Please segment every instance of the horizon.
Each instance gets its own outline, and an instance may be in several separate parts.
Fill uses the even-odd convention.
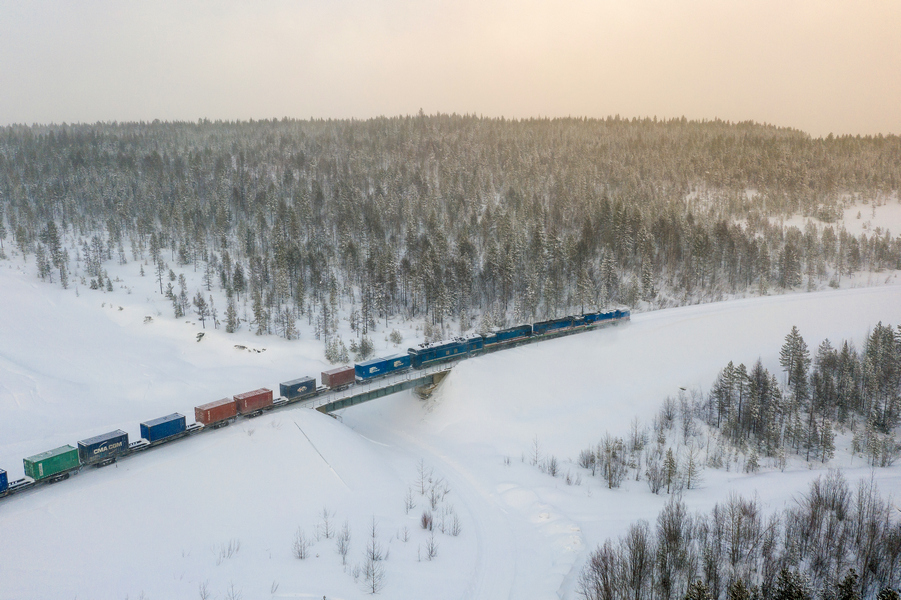
[[[419,117],[430,118],[452,117],[450,118],[485,120],[516,123],[566,121],[642,123],[663,124],[684,121],[689,124],[705,125],[718,123],[730,127],[746,126],[792,132],[808,136],[811,140],[824,140],[830,138],[861,138],[898,137],[899,134],[889,133],[861,134],[847,133],[816,136],[806,131],[790,126],[749,120],[743,121],[733,121],[717,118],[688,119],[684,116],[663,119],[656,116],[626,116],[622,115],[592,116],[536,116],[518,117],[490,116],[475,114],[438,112],[430,114],[412,114],[378,115],[365,118],[345,117],[294,117],[290,116],[237,119],[213,119],[202,117],[195,120],[174,119],[170,120],[155,119],[146,120],[75,122],[12,123],[0,125],[0,128],[24,128],[28,129],[53,128],[78,128],[131,126],[202,125],[243,125],[247,124],[295,122],[297,123],[336,122],[362,123],[381,120],[410,119]]]
[[[771,0],[746,6],[694,0],[674,4],[653,0],[629,4],[577,0],[551,5],[538,0],[414,4],[393,0],[374,2],[347,0],[327,4],[278,1],[260,6],[232,2],[211,6],[196,2],[165,2],[148,5],[123,5],[106,0],[76,5],[58,1],[0,6],[0,125],[74,123],[237,121],[292,117],[366,120],[386,115],[455,114],[507,119],[636,117],[758,123],[799,130],[813,137],[901,134],[901,45],[897,44],[901,5],[871,2],[851,5],[805,1],[787,6]]]

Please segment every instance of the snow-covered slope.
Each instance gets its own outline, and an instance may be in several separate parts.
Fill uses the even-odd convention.
[[[631,323],[471,359],[458,366],[428,402],[405,392],[345,411],[336,420],[308,409],[292,408],[184,440],[0,502],[0,598],[198,598],[203,584],[219,599],[232,589],[245,597],[365,598],[362,565],[373,519],[385,558],[382,596],[394,598],[574,598],[576,578],[588,551],[605,537],[621,534],[632,519],[653,519],[667,498],[651,494],[643,482],[608,491],[582,471],[580,486],[543,474],[523,460],[537,438],[542,455],[557,455],[564,471],[580,472],[569,460],[608,432],[624,435],[633,416],[648,422],[664,398],[681,388],[706,387],[729,359],[750,364],[759,357],[775,371],[782,338],[796,324],[812,349],[823,339],[861,338],[876,322],[901,323],[901,286],[782,296],[682,308],[634,316]],[[194,327],[159,319],[143,323],[150,311],[132,296],[64,292],[39,283],[3,263],[0,275],[4,311],[0,315],[0,463],[14,478],[22,475],[21,457],[119,427],[137,437],[138,422],[177,410],[191,416],[195,404],[323,370],[319,342],[226,336],[212,330],[197,344]],[[767,470],[755,475],[706,471],[703,489],[685,491],[685,499],[693,509],[707,508],[734,489],[758,496],[775,511],[819,472],[805,468],[783,472]],[[447,493],[437,504],[434,517],[458,515],[460,535],[437,533],[438,555],[427,561],[428,536],[418,523],[430,500],[418,494],[420,460]],[[313,538],[325,507],[334,529],[347,521],[352,534],[347,568],[343,566],[334,538],[314,540],[306,561],[291,556],[297,527]],[[884,492],[901,494],[901,471],[896,467],[876,472]],[[868,472],[857,458],[848,477]],[[234,350],[237,342],[266,352]],[[404,510],[408,492],[417,506]]]

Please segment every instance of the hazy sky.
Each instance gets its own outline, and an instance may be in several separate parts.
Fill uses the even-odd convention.
[[[347,117],[449,112],[511,117],[619,115],[749,120],[799,128],[817,136],[833,133],[901,133],[901,1],[751,0],[482,1],[366,0],[218,2],[30,1],[0,1],[0,124],[140,120]]]

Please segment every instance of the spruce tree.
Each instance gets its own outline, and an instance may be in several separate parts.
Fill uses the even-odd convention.
[[[226,312],[226,332],[233,333],[237,331],[239,327],[239,321],[234,295],[228,295],[228,302]]]
[[[205,330],[205,319],[210,316],[209,307],[202,293],[199,289],[192,301],[194,307],[195,313],[202,323],[202,326]]]

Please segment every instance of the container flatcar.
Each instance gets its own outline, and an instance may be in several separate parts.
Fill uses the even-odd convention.
[[[178,413],[173,414],[148,421],[140,424],[141,437],[151,443],[159,442],[186,432],[186,418],[182,415]]]
[[[96,465],[101,466],[115,461],[118,456],[127,453],[129,445],[128,440],[128,434],[120,430],[117,430],[89,438],[78,442],[78,456],[82,465]]]
[[[6,494],[8,487],[8,478],[7,474],[5,470],[0,469],[0,495]]]
[[[78,450],[70,445],[66,445],[61,447],[23,459],[25,475],[37,481],[60,478],[67,476],[68,472],[80,468]]]
[[[228,421],[237,416],[236,404],[233,398],[223,398],[223,399],[195,407],[195,421],[206,426],[213,426],[217,427],[226,425]]]
[[[355,369],[351,366],[328,370],[321,373],[321,380],[323,385],[331,389],[341,389],[351,384],[355,381]]]
[[[280,395],[285,398],[292,399],[300,398],[304,396],[312,394],[316,391],[316,380],[312,377],[303,377],[288,382],[280,383]]]
[[[411,356],[408,354],[397,354],[392,356],[372,359],[355,365],[355,374],[358,380],[368,380],[392,373],[404,370],[411,366]]]
[[[247,414],[261,411],[266,408],[271,406],[273,402],[273,391],[266,388],[256,390],[240,394],[234,396],[237,412],[241,414]]]

